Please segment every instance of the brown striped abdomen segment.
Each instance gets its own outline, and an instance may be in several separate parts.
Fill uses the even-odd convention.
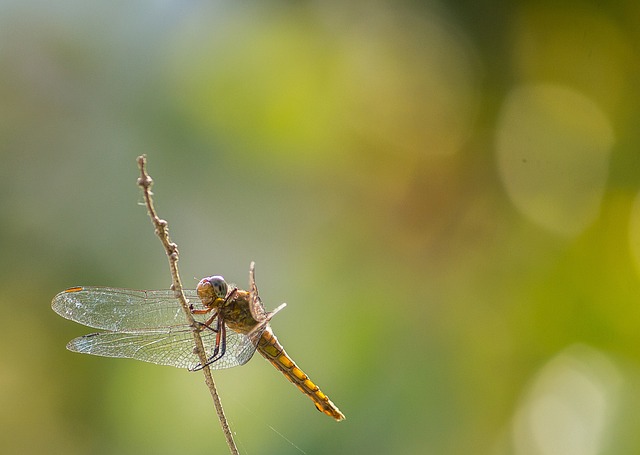
[[[273,333],[269,326],[262,335],[258,345],[258,351],[290,380],[295,385],[306,395],[313,401],[317,409],[338,421],[345,419],[345,417],[340,411],[319,388],[308,377],[295,363],[287,354]]]

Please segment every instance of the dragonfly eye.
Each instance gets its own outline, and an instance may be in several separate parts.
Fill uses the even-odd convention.
[[[217,297],[223,299],[226,297],[228,290],[228,286],[226,282],[222,276],[211,276],[208,280],[212,286],[215,293]]]
[[[210,308],[215,305],[217,300],[226,298],[228,286],[223,277],[219,276],[213,276],[202,279],[199,283],[196,289],[198,295],[204,305]]]

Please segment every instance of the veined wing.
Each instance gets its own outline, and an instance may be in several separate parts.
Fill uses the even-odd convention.
[[[183,310],[175,296],[173,290],[133,290],[104,287],[74,287],[57,294],[52,301],[52,309],[63,317],[90,327],[117,332],[136,332],[151,329],[166,328],[181,326],[189,330]],[[194,290],[185,290],[185,295],[196,309],[203,309],[202,305]],[[206,317],[196,315],[196,320],[204,321]]]
[[[91,334],[73,339],[68,343],[67,348],[72,351],[100,356],[135,359],[161,365],[167,365],[183,368],[193,369],[200,364],[200,359],[194,352],[195,345],[191,329],[187,327],[159,330],[149,329],[139,330],[134,333],[116,332],[104,332]],[[221,369],[234,367],[246,363],[254,354],[257,342],[266,326],[263,326],[259,333],[248,336],[226,329],[226,350],[224,356],[209,366],[213,369]],[[216,333],[209,329],[205,329],[200,332],[208,357],[212,355],[215,344]]]
[[[265,309],[260,298],[257,286],[255,282],[255,262],[251,262],[250,267],[250,276],[249,280],[250,284],[250,295],[249,308],[253,319],[264,325],[268,323],[275,314],[285,307],[287,303],[283,303],[272,311],[268,312]]]
[[[266,320],[267,314],[261,301],[258,290],[255,280],[255,262],[252,261],[250,265],[250,274],[249,278],[250,290],[250,297],[249,308],[253,318],[257,321],[262,322]]]

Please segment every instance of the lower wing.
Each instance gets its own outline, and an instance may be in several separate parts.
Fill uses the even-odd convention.
[[[94,333],[73,339],[67,344],[67,348],[72,351],[87,354],[118,358],[130,358],[161,365],[192,369],[200,364],[200,360],[195,351],[195,344],[192,332],[188,329],[181,328],[177,330],[155,330],[139,331],[131,333],[119,332],[106,332]],[[255,343],[251,338],[228,329],[226,340],[226,350],[224,356],[209,366],[213,369],[221,369],[234,367],[246,363],[253,355],[256,348]],[[216,332],[205,328],[201,333],[202,340],[208,357],[212,354],[215,347]]]

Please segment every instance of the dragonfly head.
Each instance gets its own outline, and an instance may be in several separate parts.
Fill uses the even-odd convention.
[[[202,301],[203,305],[210,307],[214,306],[217,300],[224,300],[228,291],[228,285],[222,276],[211,276],[201,280],[197,286],[196,290],[199,297]]]

